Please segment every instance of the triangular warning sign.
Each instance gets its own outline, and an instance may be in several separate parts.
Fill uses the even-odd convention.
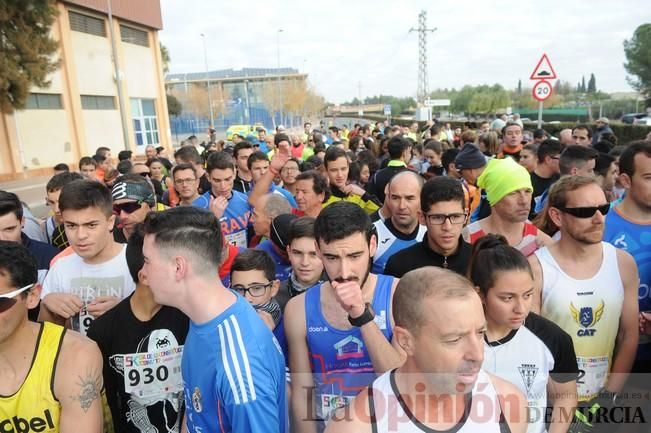
[[[546,54],[543,54],[538,63],[536,67],[530,77],[531,80],[540,80],[544,79],[548,80],[557,78],[556,74]]]

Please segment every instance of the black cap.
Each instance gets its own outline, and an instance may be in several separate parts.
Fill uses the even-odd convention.
[[[292,221],[298,218],[295,214],[281,214],[273,219],[271,223],[270,230],[270,239],[276,246],[284,251],[288,243],[289,237],[289,228]]]
[[[281,133],[277,133],[274,137],[274,143],[276,146],[282,141],[286,141],[289,143],[291,143],[289,136],[285,134]]]
[[[485,155],[480,151],[478,147],[471,143],[466,143],[460,151],[456,157],[454,162],[457,170],[479,168],[484,166],[487,164]]]

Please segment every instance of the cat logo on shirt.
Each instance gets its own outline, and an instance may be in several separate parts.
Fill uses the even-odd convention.
[[[603,299],[597,308],[589,307],[581,307],[579,311],[571,302],[570,305],[570,311],[574,321],[580,325],[583,329],[579,329],[577,332],[577,336],[581,337],[586,336],[594,336],[596,329],[592,329],[602,317],[605,305]]]

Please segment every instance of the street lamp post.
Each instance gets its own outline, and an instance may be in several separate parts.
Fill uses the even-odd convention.
[[[214,117],[212,100],[211,89],[208,66],[206,41],[204,33],[200,33],[203,41],[204,55],[205,69],[205,73],[207,85],[208,100],[210,112],[210,128],[214,128]]]
[[[283,124],[283,100],[281,88],[280,65],[280,60],[279,39],[280,33],[283,32],[283,29],[278,29],[276,34],[277,44],[277,72],[278,76],[277,85],[278,89],[279,105],[280,123]]]

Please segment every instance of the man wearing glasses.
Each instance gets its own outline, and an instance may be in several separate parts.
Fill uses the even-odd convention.
[[[64,432],[80,431],[94,433],[103,432],[101,399],[102,381],[102,361],[100,352],[94,343],[74,332],[67,332],[60,326],[49,323],[36,323],[28,321],[28,310],[38,305],[40,288],[37,282],[37,268],[33,258],[25,247],[14,242],[0,241],[0,364],[0,430],[4,432],[29,432],[33,431]]]
[[[195,169],[191,164],[183,163],[175,166],[172,171],[172,175],[175,189],[177,191],[179,198],[179,206],[191,206],[194,200],[196,200],[199,196],[198,190],[199,182]]]
[[[530,174],[525,168],[510,158],[490,160],[485,169],[477,180],[477,185],[485,191],[491,208],[491,214],[485,218],[470,224],[464,231],[464,237],[470,244],[474,244],[477,240],[489,233],[499,234],[505,237],[511,246],[517,249],[526,256],[533,254],[540,246],[550,243],[551,239],[528,220],[532,201],[532,187]]]
[[[130,236],[137,224],[142,223],[149,212],[157,209],[156,198],[151,185],[146,179],[138,175],[130,174],[122,176],[118,182],[112,187],[113,212],[117,218],[116,227],[113,232],[115,241],[121,243],[126,244]]]
[[[265,251],[249,249],[239,254],[235,259],[231,267],[231,289],[245,298],[252,306],[266,325],[273,333],[282,348],[286,365],[288,365],[288,357],[287,342],[284,331],[284,327],[281,307],[275,298],[279,290],[280,282],[276,277],[276,266],[272,258]]]
[[[395,254],[388,261],[385,268],[385,274],[392,275],[399,278],[411,270],[426,266],[435,266],[449,269],[465,276],[471,255],[471,246],[463,240],[461,233],[467,218],[464,191],[460,181],[447,177],[435,177],[424,184],[420,196],[420,204],[419,221],[426,226],[427,231],[422,241]]]
[[[619,395],[627,379],[635,358],[638,340],[638,271],[634,260],[630,254],[603,241],[605,216],[611,209],[603,191],[593,178],[578,176],[565,176],[552,186],[549,196],[549,217],[562,233],[559,241],[540,249],[529,259],[534,275],[534,298],[532,310],[557,324],[572,337],[580,373],[577,383],[580,410],[583,415],[598,407],[609,409],[618,404]]]

